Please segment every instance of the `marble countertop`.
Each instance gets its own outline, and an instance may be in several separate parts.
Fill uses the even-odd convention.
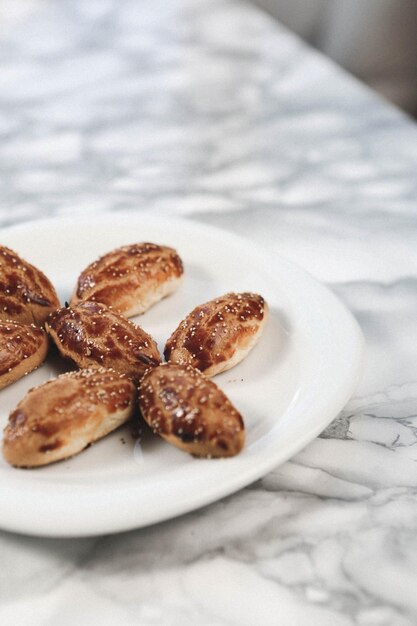
[[[355,396],[323,434],[289,462],[237,494],[201,510],[151,528],[113,536],[73,540],[39,539],[0,532],[0,623],[5,626],[100,623],[129,625],[284,626],[412,626],[417,620],[417,245],[417,131],[414,123],[300,41],[259,10],[243,2],[226,0],[26,0],[20,4],[7,1],[13,9],[0,20],[0,225],[53,215],[82,215],[129,209],[185,216],[237,232],[299,264],[332,287],[359,320],[367,342],[364,375]]]

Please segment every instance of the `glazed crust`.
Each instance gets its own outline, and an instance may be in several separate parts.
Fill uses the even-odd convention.
[[[104,436],[122,424],[130,418],[134,411],[136,400],[136,392],[134,384],[124,376],[108,369],[101,368],[67,373],[30,390],[9,417],[8,423],[4,431],[3,454],[9,464],[20,467],[34,467],[44,465],[67,458],[79,452],[91,443]]]
[[[149,334],[123,316],[96,302],[83,302],[72,308],[65,307],[51,314],[48,319],[46,325],[47,330],[63,356],[72,360],[79,368],[104,367],[109,367],[135,380],[139,380],[147,368],[156,366],[162,361],[156,343]]]
[[[207,376],[213,376],[229,369],[241,361],[255,345],[263,331],[268,315],[268,306],[260,295],[252,293],[229,293],[198,306],[185,318],[167,341],[164,352],[164,356],[167,361],[183,364],[188,363],[202,371]]]
[[[244,444],[244,426],[242,417],[225,395],[215,384],[190,365],[182,365],[171,363],[166,363],[146,373],[141,382],[139,394],[139,405],[144,418],[153,431],[175,446],[195,456],[204,457],[226,457],[233,456],[240,452]]]
[[[43,326],[46,318],[52,311],[60,306],[59,299],[53,286],[47,277],[38,269],[23,259],[13,251],[0,245],[0,320],[11,320],[23,323]]]
[[[86,268],[81,274],[71,300],[72,307],[81,301],[89,300],[100,302],[118,311],[128,317],[143,313],[154,304],[177,289],[181,281],[183,270],[182,262],[176,251],[171,248],[150,243],[141,243],[121,247],[106,254]]]
[[[33,325],[26,325],[10,321],[6,322],[0,321],[0,389],[1,389],[14,382],[38,367],[45,360],[48,350],[48,339],[46,333],[40,328]]]

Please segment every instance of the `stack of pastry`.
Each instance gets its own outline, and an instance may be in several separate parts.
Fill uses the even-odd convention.
[[[11,413],[4,432],[3,455],[9,463],[18,467],[42,466],[74,455],[133,417],[137,407],[152,430],[173,445],[196,456],[223,457],[236,455],[244,446],[244,425],[241,415],[210,377],[231,368],[245,357],[258,340],[267,319],[268,308],[262,297],[252,293],[229,293],[196,307],[178,326],[166,343],[163,364],[155,341],[146,331],[128,319],[144,312],[177,289],[183,277],[183,263],[173,248],[150,243],[140,243],[119,248],[106,254],[86,268],[79,277],[69,305],[61,308],[55,289],[43,273],[7,248],[0,248],[0,279],[2,286],[0,305],[0,388],[12,383],[41,364],[48,355],[48,336],[62,356],[78,368],[30,390]]]

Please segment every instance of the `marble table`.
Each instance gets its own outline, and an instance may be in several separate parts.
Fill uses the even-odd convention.
[[[243,2],[228,0],[22,0],[3,12],[0,28],[0,226],[55,215],[90,215],[126,209],[184,216],[232,230],[299,264],[332,287],[360,322],[367,342],[364,375],[353,399],[320,437],[289,462],[237,494],[201,510],[150,528],[113,536],[68,540],[30,538],[4,532],[0,534],[0,623],[4,626],[89,624],[243,626],[410,626],[417,621],[417,460],[417,133],[414,123],[300,41],[259,10]]]

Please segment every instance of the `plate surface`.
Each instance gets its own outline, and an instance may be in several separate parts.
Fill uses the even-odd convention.
[[[277,256],[266,255],[249,242],[223,231],[192,222],[118,213],[99,217],[65,220],[42,220],[2,230],[0,244],[9,246],[45,272],[55,285],[62,302],[68,301],[79,272],[99,255],[123,244],[151,241],[176,247],[185,263],[185,280],[177,292],[134,320],[155,337],[162,351],[166,339],[184,316],[196,305],[228,291],[255,291],[261,293],[270,304],[270,319],[263,335],[255,348],[240,365],[214,378],[244,416],[247,431],[246,448],[238,457],[220,460],[196,460],[145,431],[140,442],[133,437],[132,426],[125,426],[71,459],[35,470],[14,469],[0,459],[0,528],[41,536],[83,536],[114,532],[145,526],[196,509],[246,486],[292,456],[325,428],[347,401],[354,389],[360,373],[362,336],[356,321],[332,293],[299,268]],[[28,389],[68,369],[63,360],[46,364],[0,393],[0,426],[4,427],[9,413]]]

